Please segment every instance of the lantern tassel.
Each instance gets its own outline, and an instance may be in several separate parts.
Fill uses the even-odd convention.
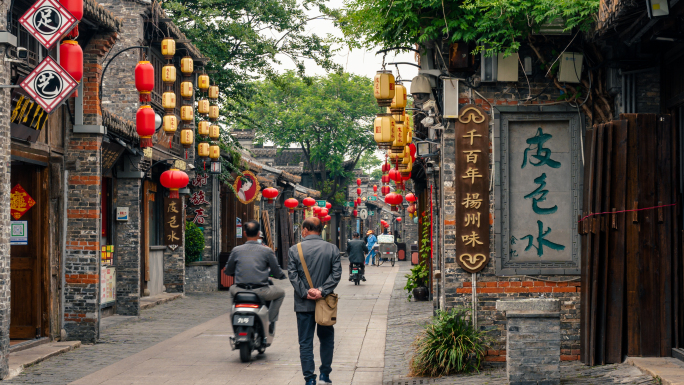
[[[79,36],[79,31],[78,24],[76,24],[76,26],[68,33],[66,37],[68,38],[75,39]]]
[[[179,190],[177,189],[170,189],[169,196],[170,199],[178,199],[179,197]]]
[[[151,100],[151,93],[147,92],[143,93],[140,93],[140,97],[139,98],[140,102],[150,102]]]
[[[140,140],[140,148],[145,148],[154,146],[153,145],[152,138],[150,137],[141,137]]]

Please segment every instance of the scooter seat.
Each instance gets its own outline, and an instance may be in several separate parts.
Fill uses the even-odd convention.
[[[258,304],[262,305],[264,304],[260,297],[256,294],[251,292],[238,292],[235,296],[233,302],[235,304],[241,304],[245,303]]]

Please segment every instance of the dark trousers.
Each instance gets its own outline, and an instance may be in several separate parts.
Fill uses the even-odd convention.
[[[322,364],[319,369],[322,374],[329,375],[332,370],[331,365],[332,365],[334,345],[334,327],[317,325],[315,321],[315,312],[297,312],[297,322],[300,350],[300,360],[305,381],[316,379],[313,346],[314,331],[317,327],[317,334],[320,344],[320,355]]]

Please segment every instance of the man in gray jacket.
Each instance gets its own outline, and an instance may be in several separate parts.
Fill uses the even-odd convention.
[[[265,301],[271,301],[269,309],[269,320],[270,324],[269,333],[273,335],[275,328],[275,322],[278,318],[279,310],[285,296],[285,290],[274,285],[269,285],[269,274],[278,279],[284,279],[285,275],[278,264],[273,250],[263,245],[260,238],[260,224],[256,221],[248,221],[244,227],[247,240],[245,244],[233,248],[226,265],[225,274],[235,276],[235,284],[231,286],[229,292],[232,298],[239,292],[254,292]]]
[[[323,240],[320,235],[323,226],[319,219],[311,217],[302,222],[302,240],[301,244],[303,255],[313,283],[313,288],[309,287],[307,279],[301,263],[297,245],[290,247],[288,254],[288,272],[289,278],[294,288],[295,299],[294,304],[297,317],[297,322],[300,350],[300,358],[303,374],[307,385],[316,385],[315,365],[313,351],[313,341],[314,331],[318,328],[317,334],[320,342],[321,365],[320,370],[320,384],[332,384],[330,377],[334,346],[334,327],[317,325],[315,321],[315,301],[332,293],[340,281],[342,272],[339,249],[335,245]]]

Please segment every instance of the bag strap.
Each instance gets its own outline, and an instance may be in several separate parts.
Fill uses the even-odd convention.
[[[301,263],[307,279],[310,288],[314,287],[312,282],[306,262],[304,258],[302,249],[301,244],[302,243],[298,243],[297,246],[298,251]]]

